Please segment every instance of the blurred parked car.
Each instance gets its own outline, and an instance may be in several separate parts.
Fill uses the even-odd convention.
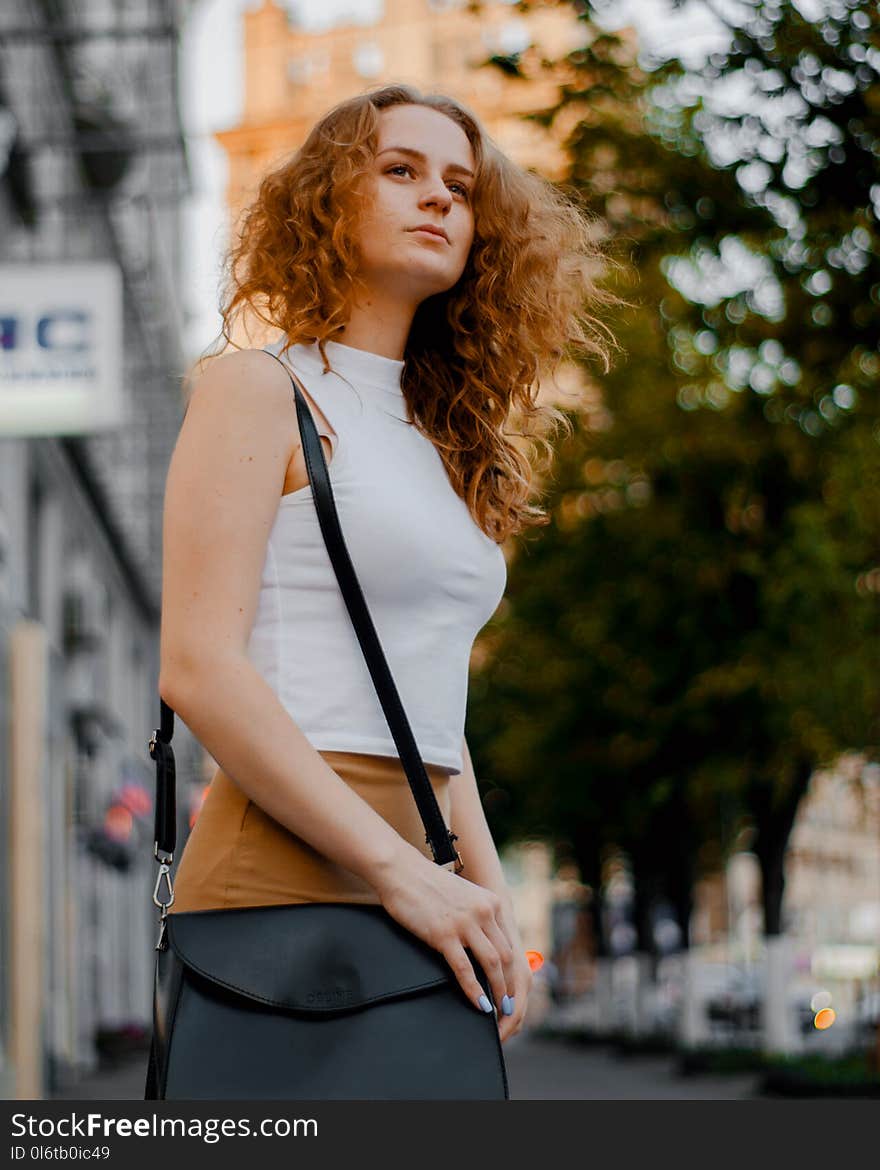
[[[764,988],[764,974],[762,969],[747,969],[731,966],[725,970],[723,986],[712,994],[706,1001],[706,1011],[710,1023],[731,1032],[759,1032],[763,1026],[762,1005],[765,997]],[[812,1032],[814,1016],[809,994],[802,991],[792,991],[789,997],[789,1005],[796,1013],[798,1029],[803,1036]]]

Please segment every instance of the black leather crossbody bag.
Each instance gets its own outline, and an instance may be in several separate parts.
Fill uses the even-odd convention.
[[[155,967],[153,1033],[144,1099],[311,1099],[510,1099],[496,1014],[481,1012],[466,996],[443,955],[396,922],[380,904],[306,903],[167,913],[174,899],[170,868],[176,843],[175,765],[171,742],[175,712],[160,698],[160,724],[148,746],[156,764],[155,857],[160,866],[152,898],[161,912]],[[288,367],[291,378],[306,465],[324,540],[425,829],[435,863],[462,869],[454,834],[446,828],[342,536],[320,439],[306,401]],[[466,949],[482,988],[495,1007],[490,985],[477,959]]]

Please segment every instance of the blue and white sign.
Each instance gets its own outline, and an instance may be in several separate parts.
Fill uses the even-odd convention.
[[[80,434],[118,428],[127,422],[123,378],[123,288],[121,271],[114,263],[105,261],[74,261],[62,263],[0,263],[0,436]]]

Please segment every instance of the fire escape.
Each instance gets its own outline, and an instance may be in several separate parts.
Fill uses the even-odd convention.
[[[123,274],[125,376],[130,422],[111,432],[57,436],[51,440],[71,465],[90,498],[132,592],[146,614],[157,615],[161,576],[161,504],[168,461],[179,428],[182,410],[179,379],[187,365],[182,343],[184,312],[180,294],[181,208],[192,189],[179,109],[178,46],[181,24],[192,0],[5,0],[0,18],[0,191],[8,215],[0,211],[0,260],[57,262],[112,258]]]

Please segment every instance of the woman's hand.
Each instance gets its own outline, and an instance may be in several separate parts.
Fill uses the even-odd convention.
[[[503,1039],[519,1029],[531,974],[523,951],[521,964],[511,941],[512,914],[504,900],[494,893],[430,861],[416,849],[408,846],[407,850],[383,876],[374,880],[382,905],[397,922],[444,955],[464,992],[476,1009],[481,1010],[480,999],[491,1008],[465,949],[469,949],[486,974],[496,1006],[499,1031]],[[514,1012],[509,1017],[502,1012],[502,1001],[506,995],[513,999]],[[518,942],[515,923],[512,930]]]

